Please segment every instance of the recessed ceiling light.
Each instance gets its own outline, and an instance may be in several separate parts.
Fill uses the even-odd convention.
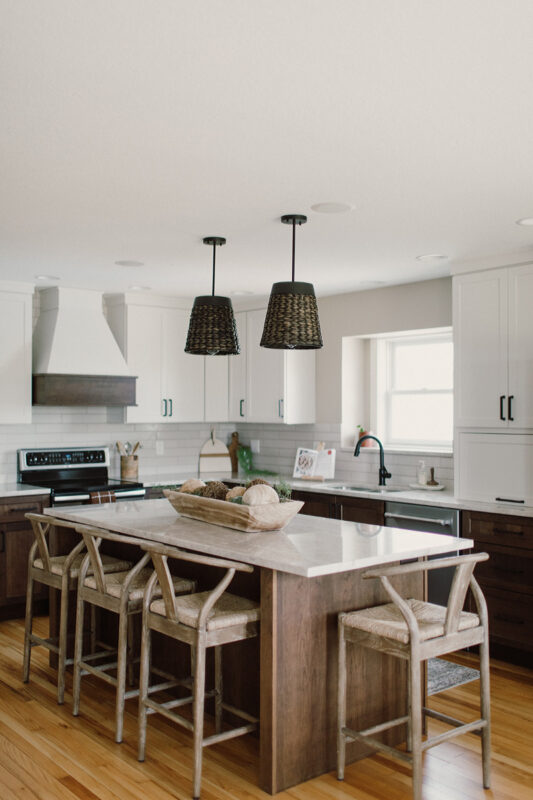
[[[117,265],[127,267],[139,267],[144,265],[144,262],[142,262],[135,260],[118,260],[114,262]]]
[[[424,254],[416,257],[416,259],[423,262],[428,261],[438,261],[445,260],[449,258],[446,254]]]
[[[35,279],[41,281],[57,281],[61,280],[61,278],[57,276],[51,275],[34,275]]]
[[[312,210],[318,213],[331,214],[335,214],[346,213],[353,210],[353,206],[349,204],[342,202],[321,202],[323,203],[318,203],[311,206]]]
[[[515,221],[517,225],[526,226],[533,226],[533,217],[527,217]]]
[[[133,285],[128,287],[128,290],[133,291],[150,291],[152,287],[147,286]]]

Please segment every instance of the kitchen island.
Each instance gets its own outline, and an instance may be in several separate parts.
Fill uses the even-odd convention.
[[[388,601],[377,581],[362,581],[359,570],[403,560],[447,553],[472,547],[472,541],[431,534],[297,515],[282,532],[245,533],[180,517],[165,499],[99,505],[53,508],[48,513],[74,523],[100,527],[139,539],[155,541],[203,553],[238,560],[257,567],[251,581],[239,585],[235,580],[230,590],[261,601],[260,649],[254,639],[244,644],[251,647],[244,656],[239,644],[229,646],[236,652],[225,659],[224,686],[231,703],[260,713],[260,787],[273,794],[336,767],[336,729],[337,613]],[[406,704],[405,665],[392,657],[373,651],[352,649],[348,681],[353,712],[349,725],[363,727],[404,713]],[[423,574],[405,577],[398,588],[412,597],[424,596]],[[361,746],[353,742],[347,755],[351,761],[365,754]],[[399,741],[406,734],[399,728],[387,734],[389,742]],[[207,585],[202,574],[197,575],[200,591]]]

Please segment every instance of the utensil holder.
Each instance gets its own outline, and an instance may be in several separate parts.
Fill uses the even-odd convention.
[[[120,465],[121,479],[126,480],[138,480],[138,455],[120,456]]]

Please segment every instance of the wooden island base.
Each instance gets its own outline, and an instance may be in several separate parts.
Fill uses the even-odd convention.
[[[224,695],[230,703],[260,716],[260,763],[259,786],[272,795],[336,767],[337,613],[388,602],[378,581],[363,580],[360,572],[354,571],[310,578],[257,567],[253,574],[236,576],[230,591],[261,601],[260,638],[224,647]],[[400,660],[374,651],[349,647],[349,726],[360,729],[403,714],[406,708],[406,666]],[[163,668],[186,675],[189,662],[188,649],[179,646],[169,649],[168,639],[154,644],[154,662]],[[180,562],[179,573],[197,578],[199,590],[213,586],[220,572]],[[423,579],[420,573],[397,585],[409,596],[423,598]],[[114,642],[116,635],[114,615],[103,616],[100,622],[103,639]],[[110,552],[135,560],[140,552],[135,546],[115,545]],[[348,746],[348,763],[369,753],[364,746],[354,743]],[[404,725],[384,735],[389,744],[405,741]],[[51,630],[57,627],[58,609],[51,598]],[[61,547],[68,545],[65,537],[77,537],[76,532],[63,529]]]

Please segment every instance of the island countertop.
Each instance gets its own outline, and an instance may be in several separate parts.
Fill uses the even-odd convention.
[[[54,507],[43,512],[74,523],[104,528],[112,531],[208,554],[240,561],[256,566],[309,578],[362,569],[408,559],[443,554],[471,548],[473,544],[472,540],[441,535],[359,523],[297,515],[283,530],[264,533],[246,533],[180,516],[165,498],[145,501],[127,501],[97,505]]]

